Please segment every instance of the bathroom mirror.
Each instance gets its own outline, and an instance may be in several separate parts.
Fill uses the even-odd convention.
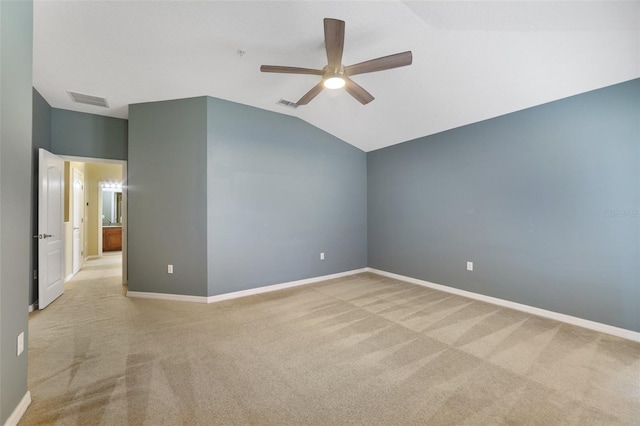
[[[102,225],[107,226],[122,225],[122,189],[107,188],[103,188],[102,197]]]

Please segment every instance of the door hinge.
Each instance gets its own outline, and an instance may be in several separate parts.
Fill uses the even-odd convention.
[[[34,270],[33,273],[33,279],[36,280],[37,280],[38,276],[38,270]]]

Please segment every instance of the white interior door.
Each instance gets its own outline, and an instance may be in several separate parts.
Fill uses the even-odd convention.
[[[62,294],[64,290],[64,234],[63,230],[64,198],[64,161],[58,157],[43,149],[39,149],[39,186],[38,231],[39,246],[38,251],[38,277],[39,286],[38,306],[41,310]]]
[[[72,253],[73,251],[72,273],[75,275],[82,267],[84,257],[82,239],[83,241],[84,229],[84,175],[80,170],[73,168],[73,220],[73,240]]]

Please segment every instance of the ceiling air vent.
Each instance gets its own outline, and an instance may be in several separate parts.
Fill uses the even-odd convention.
[[[74,102],[79,103],[102,107],[107,108],[109,107],[106,98],[76,92],[68,91],[68,93]]]
[[[297,108],[299,106],[294,102],[292,102],[284,99],[280,99],[277,103],[277,104],[282,105],[293,108]]]

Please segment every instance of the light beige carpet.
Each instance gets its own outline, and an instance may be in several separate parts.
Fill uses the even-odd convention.
[[[33,401],[20,424],[189,425],[230,424],[276,425],[299,424],[381,424],[486,425],[505,424],[571,425],[640,424],[640,344],[488,304],[368,274],[361,275],[209,305],[125,298],[116,257],[91,262],[67,285],[65,294],[44,311],[30,315],[29,387]]]

